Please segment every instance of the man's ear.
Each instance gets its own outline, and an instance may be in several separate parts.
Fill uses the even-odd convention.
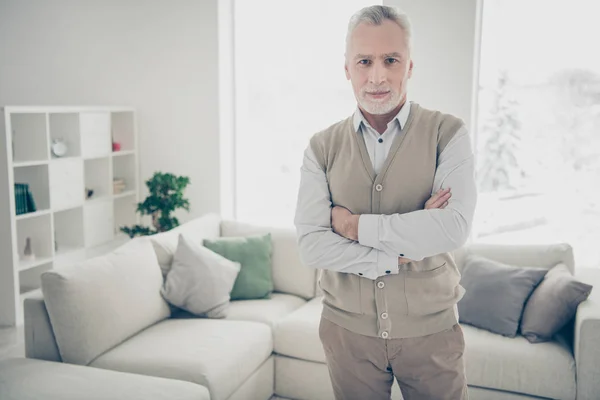
[[[408,78],[411,78],[412,77],[413,67],[413,61],[411,58],[409,65]]]
[[[348,81],[349,79],[350,81],[350,77],[351,78],[348,70],[348,66],[347,62],[345,62],[344,67],[345,75]]]

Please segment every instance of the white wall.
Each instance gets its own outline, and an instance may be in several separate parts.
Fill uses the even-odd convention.
[[[0,0],[0,105],[124,105],[137,107],[140,138],[140,166],[142,195],[146,195],[144,181],[157,170],[190,176],[191,184],[186,191],[192,206],[191,212],[177,214],[182,221],[212,211],[219,211],[219,164],[218,49],[217,0],[128,0],[81,1],[77,0]]]
[[[476,69],[478,40],[478,0],[384,0],[384,4],[399,7],[407,13],[411,20],[414,32],[413,43],[413,55],[414,67],[413,76],[409,85],[409,97],[425,107],[453,114],[463,119],[469,127],[472,121],[472,109],[474,98],[474,88]]]

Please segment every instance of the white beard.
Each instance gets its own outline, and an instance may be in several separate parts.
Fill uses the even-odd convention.
[[[402,97],[399,92],[386,88],[383,90],[390,90],[390,95],[389,99],[384,100],[380,101],[372,99],[367,98],[366,91],[375,91],[374,89],[370,89],[361,89],[358,101],[360,105],[364,110],[370,114],[375,115],[379,115],[386,114],[392,111],[400,104]],[[380,90],[383,88],[377,88]]]

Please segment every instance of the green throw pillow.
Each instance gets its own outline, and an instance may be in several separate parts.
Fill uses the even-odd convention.
[[[237,277],[230,295],[231,300],[240,300],[269,298],[273,290],[272,270],[271,265],[272,248],[271,233],[259,236],[235,237],[223,237],[216,239],[204,239],[203,243],[205,247],[222,256],[230,260],[241,264],[241,268]]]

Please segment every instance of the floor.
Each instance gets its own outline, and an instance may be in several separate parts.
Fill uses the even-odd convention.
[[[7,358],[20,357],[25,357],[24,334],[24,330],[23,326],[18,326],[20,327],[0,328],[0,360]]]

